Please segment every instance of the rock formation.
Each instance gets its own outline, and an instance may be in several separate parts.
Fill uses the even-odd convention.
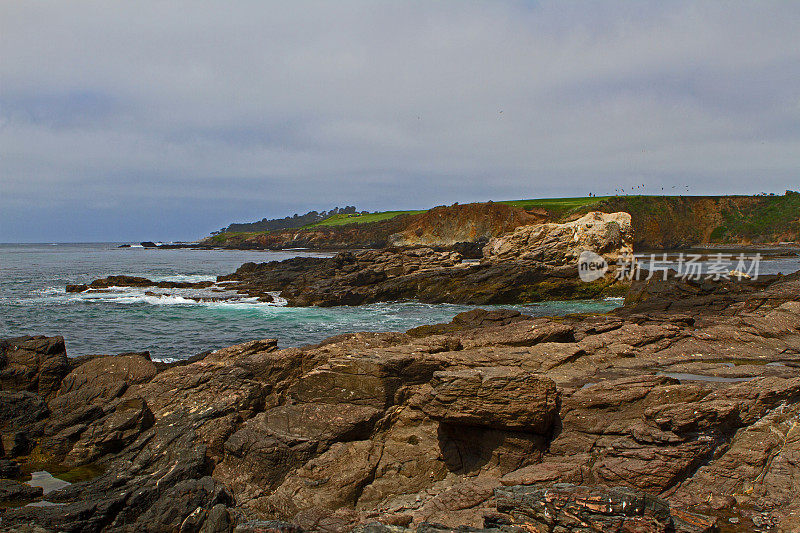
[[[565,224],[549,223],[522,226],[510,233],[491,239],[485,247],[483,252],[485,258],[494,261],[520,260],[529,260],[557,266],[576,263],[581,253],[587,249],[603,256],[610,264],[621,258],[633,256],[633,234],[630,214],[622,212],[612,213],[591,212],[576,220]]]
[[[233,274],[217,278],[222,282],[231,282],[227,287],[256,297],[275,290],[293,306],[308,306],[357,305],[376,302],[412,299],[428,303],[501,304],[534,302],[550,299],[582,299],[622,293],[625,289],[610,276],[595,283],[584,283],[579,279],[577,261],[555,266],[532,260],[483,261],[479,263],[466,263],[456,252],[437,252],[430,248],[343,252],[332,258],[299,258],[260,264],[246,263]]]
[[[613,314],[555,319],[526,317],[517,313],[471,311],[448,324],[418,328],[407,333],[359,333],[335,337],[315,346],[278,350],[274,340],[256,341],[214,352],[193,363],[156,367],[141,354],[90,358],[74,366],[24,365],[18,361],[47,362],[64,348],[61,339],[19,338],[3,343],[2,376],[0,423],[4,453],[27,470],[47,465],[96,471],[95,477],[45,495],[55,506],[7,508],[0,516],[0,531],[213,531],[444,532],[462,525],[486,531],[639,531],[646,532],[797,531],[800,512],[800,432],[800,277],[794,275],[739,282],[650,281],[634,283],[628,304]],[[20,488],[4,481],[8,495]]]

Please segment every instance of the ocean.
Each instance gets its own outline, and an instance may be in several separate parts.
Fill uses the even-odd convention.
[[[312,252],[118,248],[119,243],[75,244],[0,244],[0,338],[27,335],[61,335],[65,338],[68,355],[108,354],[148,350],[154,360],[172,361],[254,339],[277,338],[281,347],[301,346],[316,343],[333,335],[362,331],[403,331],[424,324],[447,322],[457,313],[476,308],[472,306],[410,302],[373,304],[353,307],[297,308],[245,298],[232,302],[207,301],[196,291],[170,291],[169,295],[147,289],[125,288],[106,293],[65,293],[65,285],[84,283],[113,274],[124,274],[147,277],[153,280],[195,281],[214,280],[217,275],[231,273],[243,263],[279,260],[297,256],[327,256]],[[608,311],[621,304],[619,298],[593,301],[545,302],[533,305],[507,306],[535,316]]]

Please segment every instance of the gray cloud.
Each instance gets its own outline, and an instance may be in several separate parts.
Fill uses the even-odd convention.
[[[796,187],[800,157],[800,38],[800,3],[528,2],[242,2],[30,3],[0,2],[0,240],[195,238],[230,222],[352,203],[367,209],[424,207],[451,202],[612,192],[616,187],[645,182],[651,192],[689,184],[693,193],[747,193]]]

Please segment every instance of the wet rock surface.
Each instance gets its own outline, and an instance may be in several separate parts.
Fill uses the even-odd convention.
[[[199,289],[211,287],[214,283],[210,281],[194,282],[154,281],[147,278],[127,275],[115,275],[95,280],[89,284],[69,285],[66,286],[66,292],[84,292],[90,290],[106,289],[110,287],[144,287],[171,288],[183,289],[192,288]]]
[[[430,248],[394,249],[342,252],[332,258],[299,258],[261,264],[247,263],[232,274],[218,277],[219,282],[229,282],[225,287],[256,297],[276,290],[292,306],[312,306],[357,305],[378,302],[412,299],[429,303],[492,304],[535,302],[550,299],[590,298],[625,290],[610,277],[593,283],[582,283],[578,277],[577,262],[548,264],[535,260],[520,259],[496,261],[464,262],[457,252],[437,252]]]
[[[278,350],[274,340],[255,341],[213,352],[189,364],[156,366],[141,354],[90,358],[42,377],[42,365],[28,365],[2,382],[0,416],[3,451],[25,469],[41,460],[68,468],[95,468],[100,474],[46,495],[55,506],[6,508],[0,515],[0,530],[76,531],[422,531],[588,531],[693,532],[796,531],[800,525],[800,374],[800,279],[795,275],[748,282],[692,283],[675,279],[634,283],[626,306],[611,314],[536,319],[513,312],[473,311],[445,324],[399,333],[362,333],[337,336],[315,346]],[[47,361],[62,340],[37,338],[33,341],[7,340],[3,354],[26,351],[24,361]]]
[[[0,504],[11,504],[17,502],[25,502],[41,497],[43,492],[41,487],[33,487],[24,483],[8,479],[0,479]]]

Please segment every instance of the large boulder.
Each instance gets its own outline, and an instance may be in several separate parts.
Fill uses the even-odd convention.
[[[268,489],[276,487],[281,483],[288,472],[301,466],[316,455],[320,454],[334,442],[343,442],[368,438],[375,423],[382,412],[372,407],[346,404],[296,404],[279,406],[257,415],[249,420],[225,442],[225,459],[214,471],[215,478],[223,481],[235,491],[242,502],[261,495]]]
[[[462,370],[447,370],[435,372],[431,381],[431,391],[417,400],[422,410],[433,419],[450,424],[474,426],[523,431],[544,435],[550,433],[557,411],[557,394],[555,382],[548,378],[509,367],[487,367]]]
[[[494,261],[521,260],[531,260],[557,266],[575,264],[581,253],[588,250],[601,255],[609,262],[615,262],[620,258],[632,255],[633,233],[630,214],[623,212],[612,213],[590,212],[577,220],[562,224],[550,223],[522,226],[505,235],[491,239],[484,248],[484,258]]]
[[[68,414],[93,404],[102,404],[121,395],[129,386],[149,382],[157,373],[154,363],[140,354],[93,357],[77,367],[63,379],[56,395],[50,402],[51,409],[56,413]]]
[[[153,415],[146,401],[140,397],[121,398],[129,387],[149,382],[156,374],[155,364],[141,354],[126,354],[117,356],[99,356],[87,358],[63,379],[57,394],[48,402],[51,415],[41,442],[43,451],[51,456],[53,460],[62,461],[71,467],[91,463],[106,454],[117,452],[135,440],[140,433],[152,425]]]

